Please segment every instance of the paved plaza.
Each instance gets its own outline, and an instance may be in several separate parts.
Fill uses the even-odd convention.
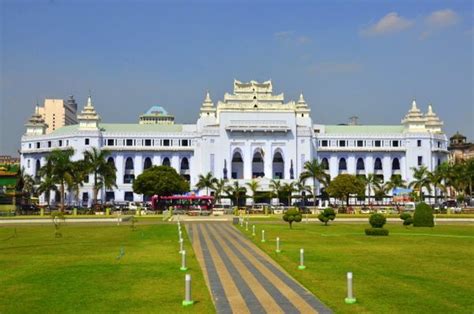
[[[212,295],[218,313],[330,313],[332,312],[312,294],[292,278],[278,265],[257,247],[232,227],[229,223],[219,222],[198,222],[185,224],[198,260],[204,273],[205,278]]]

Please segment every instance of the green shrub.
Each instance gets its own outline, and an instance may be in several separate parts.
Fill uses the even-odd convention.
[[[407,212],[400,214],[400,219],[403,220],[403,225],[408,226],[412,224],[413,223],[413,219],[410,213],[405,213]]]
[[[373,228],[381,228],[385,225],[386,221],[386,217],[385,216],[381,214],[375,213],[376,214],[372,214],[369,219],[369,222]]]
[[[292,223],[295,222],[299,222],[302,220],[302,216],[298,209],[290,209],[288,210],[287,210],[283,217],[283,220],[289,223],[290,229],[292,229]]]
[[[365,234],[371,236],[387,236],[389,235],[389,231],[388,229],[380,228],[366,228],[365,230]]]
[[[318,219],[322,222],[327,226],[327,225],[330,220],[334,220],[336,216],[334,209],[330,208],[325,208],[323,212],[318,215]]]
[[[425,203],[420,203],[415,206],[416,207],[413,219],[413,226],[416,227],[434,227],[434,219],[432,207]]]

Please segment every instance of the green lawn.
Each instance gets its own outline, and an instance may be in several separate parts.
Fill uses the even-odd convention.
[[[257,236],[263,228],[266,234],[267,242],[262,244],[259,237],[254,238],[255,243],[270,255],[292,275],[337,313],[474,313],[474,296],[474,225],[440,225],[433,228],[406,228],[400,225],[391,224],[386,227],[391,231],[389,237],[369,237],[364,235],[364,229],[369,225],[339,224],[326,227],[318,224],[297,223],[291,231],[287,224],[257,224]],[[349,270],[354,273],[354,288],[357,304],[347,306],[344,302],[346,291],[346,274]],[[300,247],[305,249],[306,270],[297,270]],[[275,239],[280,236],[282,253],[275,254]],[[251,239],[251,232],[245,232],[243,228],[237,227]]]
[[[105,312],[176,313],[185,312],[214,313],[215,310],[198,264],[186,236],[185,241],[188,266],[193,279],[193,299],[198,302],[190,308],[183,308],[181,304],[184,297],[184,272],[179,270],[181,258],[178,252],[179,248],[177,226],[169,224],[142,224],[138,221],[136,230],[132,231],[129,225],[65,225],[61,227],[63,238],[55,238],[53,225],[35,226],[16,226],[0,227],[0,313],[101,313]],[[121,259],[117,259],[123,246],[125,253]]]

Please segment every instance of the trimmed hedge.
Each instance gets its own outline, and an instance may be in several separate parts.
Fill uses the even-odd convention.
[[[386,221],[386,217],[385,216],[381,214],[375,213],[370,216],[369,221],[370,225],[374,228],[381,228],[385,225]]]
[[[416,227],[434,227],[434,219],[432,207],[427,204],[423,202],[416,205],[415,211],[413,219],[413,226]]]
[[[408,226],[412,224],[413,223],[413,219],[410,213],[403,213],[400,215],[400,219],[404,220],[403,221],[403,225]]]
[[[369,236],[387,236],[389,235],[389,231],[388,229],[380,228],[366,228],[365,230],[365,234]]]

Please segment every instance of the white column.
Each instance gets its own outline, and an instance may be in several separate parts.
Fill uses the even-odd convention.
[[[124,163],[124,159],[123,155],[117,155],[115,159],[115,165],[117,170],[116,173],[116,177],[117,185],[123,185],[124,167],[125,167]]]
[[[356,160],[354,155],[349,155],[347,159],[347,173],[353,175],[357,174],[356,173]]]
[[[392,173],[392,167],[391,160],[391,156],[387,154],[388,155],[384,155],[382,161],[383,170],[384,182],[386,182],[390,180]]]
[[[161,156],[157,155],[154,155],[152,161],[152,162],[154,166],[158,166],[161,165]]]
[[[267,142],[267,143],[263,149],[264,149],[265,155],[263,158],[264,162],[264,173],[266,178],[272,179],[273,173],[273,167],[272,163],[273,159],[273,153],[271,147],[271,143]]]
[[[365,167],[366,175],[369,174],[374,174],[374,160],[373,156],[370,155],[365,158]]]
[[[242,151],[244,156],[242,156],[244,165],[243,164],[243,168],[244,176],[243,174],[244,179],[248,180],[252,179],[252,153],[252,147],[251,147],[249,142],[246,142],[245,146]]]
[[[136,179],[143,171],[144,161],[144,160],[142,155],[140,154],[139,154],[134,157],[134,173]]]
[[[329,163],[329,167],[330,171],[331,180],[335,178],[338,174],[339,170],[338,159],[336,155],[331,155],[328,159]]]

